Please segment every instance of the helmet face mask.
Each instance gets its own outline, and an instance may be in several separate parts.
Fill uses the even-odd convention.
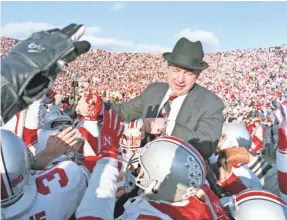
[[[64,121],[53,121],[51,124],[51,129],[55,130],[56,129],[61,129],[63,130],[68,127],[72,126],[72,122],[68,120],[66,121],[62,120]]]
[[[130,159],[130,160],[128,163],[126,173],[126,182],[125,189],[127,192],[131,192],[132,190],[136,188],[136,186],[145,191],[150,185],[151,183],[150,177],[148,172],[141,163],[141,162],[140,158],[141,154],[134,154]]]
[[[50,111],[45,117],[43,121],[44,126],[43,129],[48,130],[60,130],[58,129],[62,126],[72,125],[73,123],[72,119],[68,116],[63,114],[59,111]]]
[[[141,138],[140,134],[134,135],[129,135],[123,134],[122,141],[121,139],[121,144],[125,146],[128,146],[132,149],[130,150],[135,150],[135,149],[140,147],[141,143]]]
[[[164,201],[170,203],[172,203],[184,200],[195,194],[199,188],[203,185],[206,174],[206,170],[204,161],[198,152],[189,144],[175,137],[161,137],[147,144],[139,154],[134,154],[129,161],[126,170],[126,181],[125,188],[128,193],[137,187],[138,187],[143,191],[143,195],[149,200],[158,201]]]
[[[139,136],[129,136],[123,135],[120,142],[120,145],[122,156],[125,161],[129,161],[130,158],[135,154],[139,154],[141,151],[143,147],[141,147],[141,137]]]
[[[135,154],[139,154],[142,150],[143,148],[141,145],[141,139],[142,141],[140,129],[141,128],[143,124],[143,120],[142,119],[138,119],[129,123],[125,123],[125,129],[122,137],[120,141],[120,151],[122,155],[122,159],[127,162],[129,161],[131,157]]]

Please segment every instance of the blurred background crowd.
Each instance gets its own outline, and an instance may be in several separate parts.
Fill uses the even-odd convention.
[[[264,129],[264,151],[268,150],[270,156],[275,157],[276,141],[278,127],[271,113],[278,108],[278,104],[287,102],[287,45],[281,46],[255,49],[208,53],[205,54],[204,60],[211,66],[201,74],[198,83],[202,85],[215,93],[222,98],[225,104],[225,109],[224,111],[226,122],[234,121],[248,125],[256,119]],[[110,52],[99,49],[94,49],[83,55],[65,68],[62,74],[58,76],[53,90],[57,93],[56,99],[56,103],[66,102],[75,107],[81,95],[87,90],[92,90],[97,93],[101,94],[104,101],[113,102],[122,102],[127,101],[140,94],[144,88],[151,83],[165,81],[166,73],[166,63],[161,54],[118,52]],[[11,48],[21,41],[11,38],[1,37],[1,58],[7,55]]]

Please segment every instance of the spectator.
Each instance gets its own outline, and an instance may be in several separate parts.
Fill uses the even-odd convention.
[[[239,50],[211,53],[205,53],[205,60],[211,66],[202,73],[198,80],[199,84],[206,87],[223,99],[225,106],[225,118],[229,118],[236,117],[240,123],[248,124],[255,116],[257,110],[262,120],[265,120],[278,107],[278,103],[281,103],[287,100],[287,81],[286,77],[287,73],[287,45],[281,46],[257,49]],[[164,82],[166,79],[166,64],[161,54],[135,53],[124,52],[120,53],[114,53],[99,49],[89,51],[71,63],[65,69],[65,74],[58,75],[53,89],[57,92],[56,103],[68,97],[73,97],[73,88],[70,86],[74,79],[78,82],[78,87],[76,87],[76,93],[75,104],[88,88],[102,95],[104,101],[109,102],[125,102],[138,95],[150,84],[156,82]],[[12,47],[21,42],[15,39],[1,37],[1,58],[5,57]],[[277,124],[274,121],[271,126],[272,136],[272,145],[276,143]],[[242,119],[239,115],[243,115]]]

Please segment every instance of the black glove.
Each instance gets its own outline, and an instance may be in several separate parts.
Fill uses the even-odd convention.
[[[52,87],[55,79],[57,75],[67,63],[73,60],[78,56],[88,51],[91,46],[89,42],[85,41],[78,41],[80,37],[84,34],[85,29],[83,25],[71,24],[62,29],[54,29],[35,33],[30,37],[12,49],[8,56],[1,61],[1,115],[4,122],[6,122],[18,112],[22,110],[48,92]]]

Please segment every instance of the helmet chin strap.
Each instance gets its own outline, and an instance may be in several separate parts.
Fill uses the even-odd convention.
[[[155,190],[156,192],[159,188],[161,184],[164,180],[165,179],[161,179],[157,180],[152,180],[150,185],[145,189],[143,193],[145,195],[149,195],[147,194],[153,193],[153,195]]]
[[[144,191],[138,196],[143,197],[144,197],[144,196],[149,194],[152,193],[152,192],[156,185],[158,185],[158,181],[154,180],[152,180],[152,181],[148,188],[144,189]]]

